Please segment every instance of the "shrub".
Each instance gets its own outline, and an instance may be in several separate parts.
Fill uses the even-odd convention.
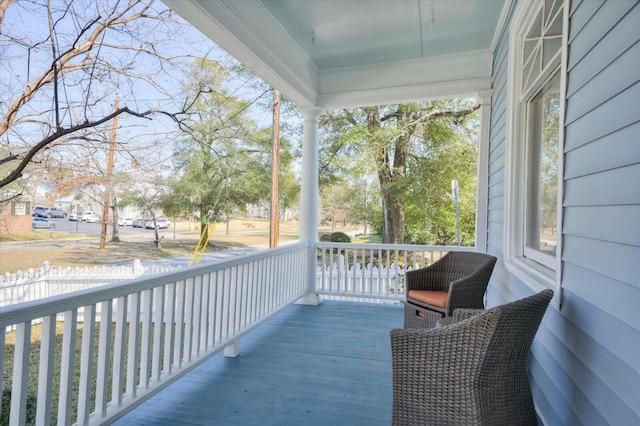
[[[349,243],[351,242],[351,238],[346,234],[342,232],[333,232],[330,237],[330,241],[332,242],[345,243]]]

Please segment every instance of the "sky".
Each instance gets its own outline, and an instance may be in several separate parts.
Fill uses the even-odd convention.
[[[15,3],[7,10],[0,38],[0,113],[4,115],[6,107],[25,86],[51,65],[51,41],[47,40],[48,32],[48,20],[45,6],[47,0],[36,0],[33,4],[26,2]],[[163,25],[156,26],[153,33],[144,36],[157,40],[157,46],[166,56],[192,55],[230,62],[228,55],[188,23],[180,27]],[[131,83],[121,78],[119,88],[104,92],[105,97],[90,108],[99,116],[114,110],[116,94],[120,96],[120,106],[127,106],[140,112],[154,107],[172,111],[178,111],[182,105],[154,88],[151,84],[138,80]],[[104,13],[105,0],[73,0],[70,9],[63,13],[66,2],[53,0],[52,5],[58,11],[53,14],[58,29],[56,43],[59,50],[69,45],[78,33],[78,29],[91,19]],[[138,56],[133,62],[131,52],[120,49],[104,49],[101,54],[110,56],[110,63],[130,64],[131,72],[149,76],[168,92],[183,94],[183,82],[186,76],[177,68],[163,72],[154,61]],[[165,133],[175,129],[175,124],[166,117],[158,116],[151,120],[143,120],[123,115],[119,117],[118,139],[142,145],[148,144],[154,139],[161,139]],[[64,99],[81,99],[86,91],[100,95],[100,76],[98,72],[91,84],[78,84],[70,77],[62,81],[67,84],[60,90],[59,96]],[[0,138],[0,144],[23,142],[27,144],[42,137],[42,127],[27,124],[8,132]],[[50,110],[53,104],[52,92],[48,91],[45,95],[35,97],[25,110],[42,122],[41,111]],[[227,91],[231,94],[251,100],[261,93],[242,80],[235,80],[228,83]],[[248,115],[262,127],[271,127],[271,111],[259,108],[257,102]],[[146,39],[138,40],[123,32],[110,34],[105,43],[115,43],[118,38],[122,44],[142,45]],[[84,111],[71,111],[62,109],[61,114],[63,127],[82,121]],[[169,161],[172,149],[165,148],[162,152],[150,153],[149,157],[157,157],[159,162]],[[157,2],[153,5],[156,10],[168,10],[162,3]],[[23,46],[6,36],[22,39],[26,42]],[[51,120],[52,115],[44,119]]]

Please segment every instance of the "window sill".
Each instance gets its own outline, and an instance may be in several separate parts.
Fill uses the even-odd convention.
[[[536,293],[545,289],[551,289],[557,294],[553,297],[557,307],[557,299],[558,287],[556,281],[556,272],[542,265],[522,257],[509,259],[505,261],[505,269],[521,281],[528,287]]]

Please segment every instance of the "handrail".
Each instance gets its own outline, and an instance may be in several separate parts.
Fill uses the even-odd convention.
[[[126,296],[132,293],[147,290],[157,286],[159,281],[167,283],[181,281],[199,275],[210,273],[244,264],[248,261],[254,261],[268,258],[283,253],[308,247],[308,242],[293,244],[271,250],[242,255],[211,264],[147,276],[140,278],[120,281],[106,286],[80,290],[39,300],[31,301],[8,306],[0,307],[0,328],[20,322],[24,322],[45,316],[52,312],[60,312],[93,304],[109,299]]]

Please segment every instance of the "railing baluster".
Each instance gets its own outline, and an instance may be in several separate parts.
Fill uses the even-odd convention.
[[[251,269],[252,293],[251,323],[252,325],[256,322],[259,317],[260,301],[260,289],[261,283],[259,279],[259,271],[260,263],[255,260],[250,263]]]
[[[130,295],[130,302],[129,329],[127,368],[127,375],[126,392],[130,398],[135,398],[137,394],[137,389],[139,373],[140,361],[139,337],[140,333],[140,293],[134,293]]]
[[[184,324],[184,333],[183,356],[184,361],[191,362],[193,330],[194,322],[194,299],[195,285],[194,278],[190,278],[186,280],[185,287],[185,301]]]
[[[98,347],[98,358],[96,384],[96,398],[95,409],[99,417],[106,417],[108,398],[109,370],[111,349],[112,321],[112,314],[113,304],[111,299],[100,304],[100,327]]]
[[[231,299],[230,294],[229,271],[226,269],[222,271],[222,297],[223,301],[222,310],[222,332],[221,336],[223,340],[227,340],[229,334],[230,312],[229,314]]]
[[[162,358],[163,340],[162,342],[163,324],[163,317],[165,309],[165,302],[164,298],[165,292],[165,286],[154,288],[154,302],[153,323],[154,327],[153,332],[153,343],[152,356],[151,379],[157,382],[160,381],[162,366],[161,362]]]
[[[238,289],[238,267],[236,266],[231,268],[230,275],[230,316],[229,314],[230,322],[230,333],[231,335],[235,334],[238,328],[237,322],[238,304]]]
[[[60,382],[60,386],[58,410],[58,425],[67,425],[71,423],[72,409],[73,381],[74,376],[75,354],[77,331],[77,309],[72,309],[64,313],[64,325],[61,360]]]
[[[166,314],[164,320],[165,332],[164,341],[163,373],[170,377],[172,371],[173,363],[175,356],[174,336],[176,331],[176,315],[175,317],[177,303],[176,298],[176,283],[171,283],[167,285],[167,293],[165,306],[166,308]]]
[[[26,420],[26,409],[28,386],[29,365],[30,351],[31,325],[31,321],[16,324],[14,354],[14,359],[11,397],[9,426],[21,426],[25,424]]]
[[[125,344],[127,321],[126,323],[127,313],[127,305],[128,297],[121,297],[116,300],[116,318],[115,333],[114,350],[112,371],[112,397],[111,401],[119,408],[122,404],[122,399],[124,379],[125,353]]]
[[[223,308],[224,286],[224,276],[223,271],[216,271],[216,300],[215,311],[214,334],[216,344],[221,342],[223,338]]]
[[[78,394],[78,403],[77,424],[84,425],[88,424],[91,404],[91,385],[93,377],[94,346],[95,338],[95,305],[84,306],[84,319],[82,331],[81,356],[80,363],[80,378]]]
[[[142,310],[141,314],[142,320],[142,329],[140,357],[140,386],[145,390],[149,388],[150,374],[149,368],[151,355],[152,356],[153,351],[152,344],[152,325],[153,305],[152,290],[145,290],[142,294]]]
[[[247,328],[249,324],[249,303],[250,293],[249,272],[247,263],[241,266],[242,270],[241,278],[242,282],[243,293],[242,297],[243,305],[241,310],[242,314],[241,327],[243,330]]]
[[[176,300],[175,323],[175,335],[173,355],[173,366],[178,368],[182,367],[183,355],[184,325],[185,293],[185,281],[179,281],[176,285]]]
[[[210,288],[209,283],[209,274],[206,274],[201,277],[201,288],[200,311],[200,321],[199,327],[200,331],[199,342],[199,348],[198,357],[204,353],[209,348],[209,341],[207,340],[208,326],[207,321],[209,310],[209,292]]]
[[[202,297],[203,295],[203,277],[199,275],[195,277],[194,305],[193,320],[194,324],[192,342],[192,355],[193,359],[197,359],[201,350],[201,339],[202,327],[207,325],[203,324],[202,317],[203,305],[204,305]]]
[[[42,321],[39,368],[38,375],[38,391],[36,415],[36,424],[41,425],[47,425],[51,424],[51,415],[53,392],[53,379],[55,351],[56,315],[47,315]],[[0,354],[4,356],[4,350],[0,346]],[[4,361],[0,359],[1,366],[4,366]],[[4,338],[1,342],[4,343]]]
[[[210,343],[211,347],[214,347],[217,343],[215,331],[216,327],[217,304],[217,293],[216,274],[214,273],[209,275],[208,283],[209,287],[209,295],[208,324],[208,340]]]

